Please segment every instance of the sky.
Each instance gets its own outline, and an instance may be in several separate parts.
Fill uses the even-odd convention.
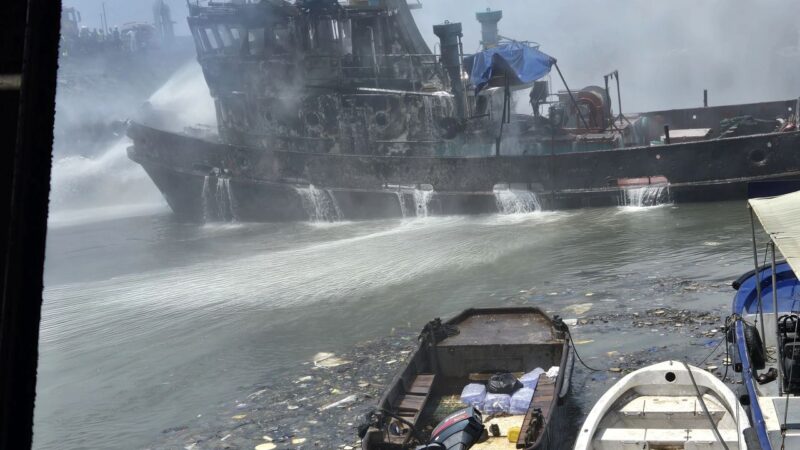
[[[800,21],[800,2],[793,0],[421,0],[424,8],[414,12],[420,30],[432,48],[435,41],[431,26],[446,20],[464,23],[464,51],[471,52],[478,48],[480,29],[473,13],[487,8],[504,10],[504,17],[499,25],[501,34],[511,38],[539,42],[542,50],[556,58],[571,88],[603,83],[603,74],[619,69],[623,112],[701,106],[703,89],[709,89],[709,103],[713,105],[794,98],[800,95]],[[75,6],[81,11],[85,26],[99,26],[100,11],[104,2],[111,26],[130,21],[152,21],[152,2],[145,0],[65,0],[65,6]],[[164,0],[171,6],[177,34],[189,34],[185,19],[187,10],[185,0]],[[554,80],[554,89],[561,89],[561,83]]]

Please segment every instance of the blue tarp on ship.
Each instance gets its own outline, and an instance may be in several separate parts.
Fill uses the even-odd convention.
[[[492,77],[504,74],[508,76],[510,85],[523,84],[528,84],[543,77],[549,73],[556,59],[534,48],[519,42],[507,42],[468,57],[464,60],[465,69],[469,71],[471,84],[475,87],[476,93],[484,88]]]

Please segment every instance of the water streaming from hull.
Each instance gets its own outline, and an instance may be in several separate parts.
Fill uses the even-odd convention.
[[[649,185],[645,186],[625,189],[622,194],[621,199],[621,206],[625,206],[637,208],[658,206],[669,202],[669,188],[665,185]]]
[[[403,192],[399,190],[396,193],[398,200],[399,205],[402,218],[407,218],[408,214],[407,208],[405,202],[405,197]]]
[[[321,190],[310,184],[308,187],[294,187],[300,197],[304,208],[309,217],[312,222],[334,222],[343,220],[343,215],[334,194],[331,190]]]
[[[502,214],[524,214],[542,211],[541,203],[535,193],[526,190],[506,189],[495,189],[494,193],[498,211]]]
[[[433,189],[414,189],[413,194],[414,201],[415,207],[415,212],[417,217],[428,217],[430,213],[430,203],[435,193]]]
[[[236,222],[240,220],[237,211],[237,205],[233,191],[230,183],[230,179],[218,177],[216,184],[212,189],[211,175],[206,175],[204,180],[201,198],[203,210],[203,218],[205,223],[216,222]]]

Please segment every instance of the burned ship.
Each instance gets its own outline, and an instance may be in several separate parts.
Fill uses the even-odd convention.
[[[560,76],[556,59],[544,54],[536,44],[501,39],[498,34],[499,10],[477,13],[482,26],[482,50],[473,56],[463,54],[461,23],[444,23],[434,27],[440,54],[432,53],[415,23],[407,0],[296,0],[190,2],[188,20],[202,69],[217,110],[218,136],[210,138],[170,132],[131,122],[129,157],[144,168],[181,219],[262,221],[359,219],[437,214],[512,212],[619,204],[626,193],[648,190],[651,203],[665,196],[675,202],[745,198],[747,182],[800,175],[800,134],[797,130],[797,100],[628,114],[613,110],[608,81],[620,80],[618,72],[605,76],[605,85],[552,93],[545,78],[553,67]],[[520,115],[512,105],[515,91],[528,91],[532,112]]]

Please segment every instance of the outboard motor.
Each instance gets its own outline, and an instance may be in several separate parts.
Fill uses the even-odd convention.
[[[471,448],[475,444],[488,438],[488,434],[482,422],[482,417],[480,412],[473,407],[470,407],[465,409],[458,411],[445,418],[432,432],[430,442],[426,445],[418,446],[415,450],[466,450]]]
[[[800,393],[800,336],[798,336],[800,329],[800,317],[794,314],[781,316],[778,321],[778,328],[780,335],[783,361],[782,366],[784,378],[783,386],[785,392],[792,394],[796,394]]]

